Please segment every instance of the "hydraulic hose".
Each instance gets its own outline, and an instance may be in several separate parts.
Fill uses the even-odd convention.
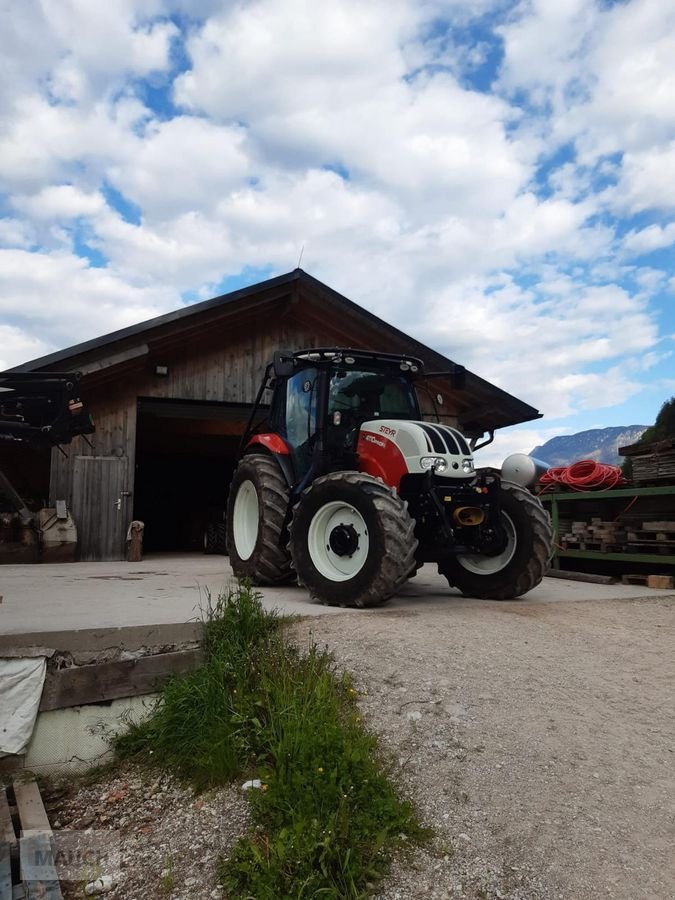
[[[542,492],[552,490],[561,485],[570,489],[578,491],[609,490],[627,482],[619,467],[601,463],[591,460],[582,460],[568,466],[550,468],[540,479],[539,483],[543,488]]]

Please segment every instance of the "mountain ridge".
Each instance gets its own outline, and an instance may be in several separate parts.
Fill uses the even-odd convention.
[[[529,455],[549,464],[549,466],[566,466],[582,459],[592,459],[598,462],[616,465],[620,465],[623,459],[618,453],[618,448],[637,442],[648,426],[640,425],[614,426],[587,430],[570,435],[557,436],[534,448]]]

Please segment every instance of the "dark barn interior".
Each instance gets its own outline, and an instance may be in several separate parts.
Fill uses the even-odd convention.
[[[156,398],[140,398],[138,406],[134,509],[133,517],[145,523],[144,546],[148,552],[224,551],[224,522],[228,488],[236,462],[241,437],[250,413],[249,404],[190,401]]]

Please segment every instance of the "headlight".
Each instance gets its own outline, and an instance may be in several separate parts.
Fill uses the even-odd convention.
[[[464,459],[462,462],[462,471],[467,474],[473,472],[473,464],[472,460],[468,459]]]
[[[447,468],[447,461],[442,457],[422,457],[420,460],[420,465],[422,469],[429,470],[433,468],[439,473],[444,472]]]

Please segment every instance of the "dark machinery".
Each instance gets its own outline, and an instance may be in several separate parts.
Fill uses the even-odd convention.
[[[7,442],[21,443],[37,449],[70,443],[75,436],[93,433],[95,429],[91,416],[80,398],[79,387],[80,375],[42,372],[24,373],[1,372],[0,377],[0,444]],[[0,470],[0,491],[19,514],[23,521],[29,521],[32,515],[6,476]]]

